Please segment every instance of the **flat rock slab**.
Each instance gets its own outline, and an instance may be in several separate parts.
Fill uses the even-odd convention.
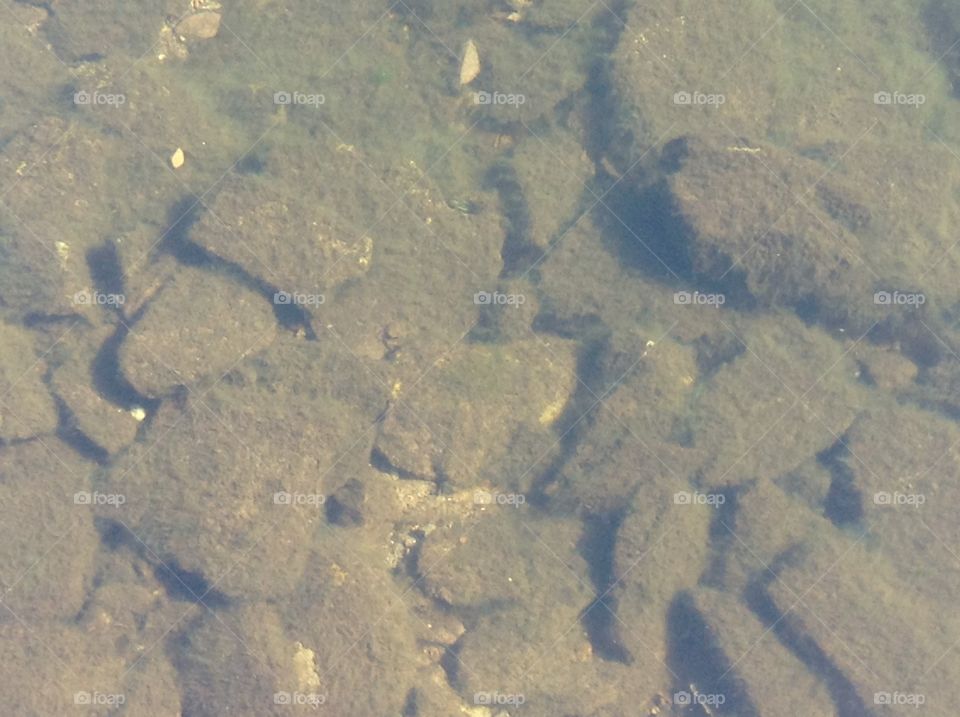
[[[575,356],[572,345],[564,341],[551,340],[549,346],[533,339],[505,345],[460,345],[408,389],[401,384],[393,407],[385,420],[375,448],[400,473],[428,480],[447,479],[459,486],[477,486],[484,482],[481,474],[484,468],[507,454],[512,437],[521,429],[539,432],[545,440],[544,450],[557,441],[551,434],[551,425],[561,413],[574,388]],[[523,465],[520,472],[531,466]]]
[[[306,565],[314,529],[325,520],[324,506],[328,492],[340,485],[353,460],[366,460],[365,436],[373,423],[342,402],[258,381],[253,360],[224,381],[188,397],[181,407],[174,401],[164,402],[143,438],[113,464],[104,478],[104,489],[125,495],[125,502],[115,509],[102,508],[102,517],[120,517],[162,561],[198,575],[225,595],[276,596],[292,591]]]
[[[689,594],[690,607],[698,613],[706,632],[706,647],[716,650],[714,656],[723,671],[731,670],[719,683],[700,682],[695,685],[702,697],[697,697],[688,689],[682,690],[695,699],[704,699],[709,706],[713,695],[720,695],[727,710],[738,700],[741,715],[756,714],[765,717],[792,717],[800,711],[811,717],[835,717],[837,711],[830,694],[818,675],[809,672],[802,662],[779,642],[768,637],[768,627],[737,598],[719,591],[700,588]]]
[[[852,478],[852,486],[863,512],[862,527],[870,531],[872,541],[897,568],[903,578],[935,603],[945,606],[952,603],[960,587],[960,571],[955,548],[960,542],[960,525],[956,517],[956,507],[960,498],[960,433],[955,422],[936,413],[898,404],[889,403],[864,412],[851,429],[847,441],[849,451],[842,459]],[[932,565],[943,566],[941,570],[931,571]]]
[[[853,422],[856,409],[865,399],[863,388],[858,384],[857,367],[842,345],[822,330],[805,326],[800,320],[784,315],[759,320],[737,339],[747,346],[744,353],[717,371],[691,410],[690,423],[694,432],[692,449],[702,456],[702,470],[705,481],[712,486],[731,485],[753,478],[772,479],[786,473],[834,444]]]
[[[0,340],[4,347],[0,360],[0,438],[11,439],[22,439],[37,435],[54,433],[58,424],[58,413],[55,403],[44,382],[46,364],[35,352],[34,337],[29,331],[15,324],[0,323]]]
[[[80,610],[93,577],[95,555],[100,546],[98,533],[94,527],[93,493],[86,479],[89,466],[78,459],[73,451],[52,436],[42,442],[36,441],[0,448],[0,502],[4,507],[4,518],[0,525],[0,576],[4,589],[3,601],[10,611],[0,618],[2,622],[17,618],[30,622],[37,619],[73,619]]]
[[[277,323],[268,300],[238,283],[198,269],[183,267],[152,299],[141,317],[131,329],[120,349],[120,364],[125,376],[141,392],[149,396],[163,396],[179,385],[192,385],[206,375],[220,376],[248,355],[268,345],[276,337]]]
[[[770,616],[780,620],[781,633],[797,648],[805,651],[831,686],[837,704],[847,710],[871,710],[871,715],[903,715],[904,703],[884,703],[885,695],[923,696],[923,713],[943,717],[956,713],[954,687],[960,677],[960,665],[955,652],[960,636],[960,620],[947,604],[932,602],[919,594],[880,553],[866,549],[862,541],[853,536],[844,543],[810,541],[801,555],[788,563],[768,585],[767,593],[775,611]]]

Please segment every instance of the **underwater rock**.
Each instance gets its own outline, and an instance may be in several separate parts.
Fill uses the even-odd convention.
[[[798,654],[809,660],[830,687],[839,713],[855,714],[873,713],[885,717],[903,713],[905,703],[913,710],[921,698],[924,713],[944,717],[955,713],[954,687],[960,674],[960,663],[950,657],[960,637],[960,622],[954,612],[945,608],[953,599],[944,595],[945,602],[934,602],[917,593],[916,589],[884,555],[861,544],[865,535],[850,535],[846,541],[810,539],[802,552],[782,561],[775,577],[758,597],[770,612],[766,619],[778,622],[778,637]]]
[[[99,537],[94,527],[92,504],[99,497],[91,490],[86,478],[90,466],[79,460],[70,448],[53,437],[45,437],[42,441],[0,447],[0,503],[3,507],[3,519],[0,523],[0,561],[4,591],[3,601],[7,609],[0,622],[11,622],[17,619],[32,622],[38,619],[73,619],[81,608],[94,573],[94,558],[99,546]]]
[[[589,182],[594,178],[595,170],[578,137],[564,128],[553,128],[541,137],[528,138],[514,150],[511,166],[516,170],[516,177],[523,192],[522,197],[514,197],[514,201],[523,198],[529,223],[528,232],[528,238],[542,254],[561,237],[570,224],[578,218],[578,211],[582,204],[584,209],[596,203],[598,198],[588,191]],[[539,252],[529,264],[539,259]]]
[[[34,345],[34,336],[27,330],[14,324],[0,323],[0,340],[4,347],[0,360],[0,438],[9,440],[29,438],[36,435],[53,433],[57,429],[58,413],[54,401],[48,392],[44,380],[46,365],[42,357],[38,357]]]
[[[135,440],[140,423],[130,412],[107,401],[95,389],[91,379],[97,355],[115,331],[114,327],[106,326],[88,331],[75,329],[71,336],[69,350],[52,370],[51,388],[58,398],[62,400],[69,412],[69,428],[78,430],[110,455],[116,454]]]
[[[361,227],[342,217],[342,205],[331,202],[331,196],[347,194],[353,186],[347,173],[349,164],[344,157],[334,154],[331,164],[345,171],[337,188],[313,187],[319,178],[299,177],[296,165],[285,165],[280,177],[241,176],[228,179],[211,204],[211,211],[203,214],[192,231],[191,238],[206,250],[243,268],[296,298],[300,295],[324,297],[313,301],[303,300],[302,307],[310,311],[322,310],[328,292],[344,281],[365,275],[373,258],[374,240]],[[375,224],[372,216],[368,224]]]
[[[542,436],[545,451],[556,441],[551,432],[551,425],[560,414],[573,389],[575,362],[572,344],[551,338],[548,343],[534,338],[506,345],[459,345],[407,393],[401,384],[396,392],[394,405],[387,414],[375,447],[392,470],[408,476],[451,483],[460,487],[480,485],[485,466],[506,456],[512,436],[522,429],[533,429]],[[513,307],[503,306],[500,311],[513,311]]]
[[[693,271],[734,289],[740,280],[750,295],[766,306],[788,306],[837,315],[847,303],[865,307],[872,305],[874,278],[861,263],[866,250],[857,234],[832,216],[821,199],[829,193],[866,212],[861,199],[845,188],[837,187],[835,178],[825,177],[822,165],[770,145],[688,137],[674,141],[665,148],[664,155],[673,166],[667,182],[680,233],[688,238]],[[820,191],[802,202],[797,199],[820,182]]]
[[[648,671],[648,693],[672,683],[666,667],[668,656],[668,611],[676,594],[697,584],[707,565],[710,527],[714,508],[696,499],[696,493],[680,482],[659,481],[639,487],[616,534],[611,578],[614,582],[608,596],[608,603],[613,605],[618,618],[612,625],[625,654]]]
[[[4,208],[0,210],[0,256],[0,300],[19,315],[42,314],[93,313],[93,309],[80,294],[90,290],[91,280],[85,254],[102,241],[117,219],[116,198],[110,196],[108,162],[121,147],[128,154],[123,140],[56,117],[44,117],[10,138],[0,152],[0,168],[5,176],[13,178],[6,189]]]
[[[580,530],[578,522],[569,519],[561,521],[532,520],[527,505],[489,504],[485,514],[468,525],[456,523],[438,528],[426,536],[418,557],[418,570],[422,576],[422,587],[426,594],[458,608],[478,608],[510,604],[530,605],[541,591],[549,589],[556,600],[576,611],[588,604],[592,596],[586,589],[589,573],[583,559],[575,553]]]
[[[459,73],[459,84],[462,86],[470,84],[480,74],[481,66],[478,49],[473,40],[468,40],[464,46]]]
[[[115,654],[109,643],[86,634],[78,628],[57,623],[21,624],[0,624],[0,661],[4,666],[6,677],[0,684],[0,699],[9,715],[60,715],[81,712],[92,717],[106,717],[117,713],[117,707],[127,702],[122,680],[127,664]]]
[[[871,545],[895,567],[898,574],[912,586],[911,590],[945,606],[960,589],[960,573],[953,570],[935,570],[930,566],[952,564],[954,548],[960,541],[960,531],[955,508],[960,498],[960,434],[955,421],[936,413],[887,400],[866,410],[853,425],[845,439],[846,448],[839,459],[848,472],[862,511],[862,528],[871,534]]]
[[[299,392],[289,386],[258,380],[256,359],[240,366],[227,379],[180,401],[165,401],[151,421],[143,442],[134,444],[103,475],[105,490],[124,492],[127,501],[116,512],[153,554],[175,569],[198,576],[204,585],[227,595],[274,597],[292,591],[305,567],[314,530],[325,522],[324,509],[327,493],[338,486],[340,471],[349,473],[351,462],[366,459],[357,442],[370,428],[374,417],[363,418],[354,408],[336,400]]]
[[[843,346],[821,329],[807,327],[798,319],[782,314],[754,320],[739,338],[748,350],[722,367],[712,376],[691,406],[689,419],[693,434],[691,450],[703,457],[699,471],[705,484],[714,487],[742,482],[743,478],[773,479],[794,469],[807,459],[833,445],[852,423],[858,409],[866,400],[865,388],[858,382],[856,365]]]
[[[248,355],[263,348],[275,338],[277,323],[267,300],[236,282],[229,281],[221,276],[184,266],[151,300],[120,348],[120,364],[124,374],[137,390],[149,396],[161,396],[182,385],[190,386],[207,375],[219,377]]]
[[[884,391],[897,391],[909,387],[916,379],[918,375],[918,367],[915,363],[898,351],[877,347],[867,344],[860,344],[855,351],[854,355],[863,367],[865,374],[864,379]]]
[[[725,711],[748,705],[753,707],[737,714],[754,714],[766,717],[792,717],[799,710],[811,717],[834,717],[838,713],[825,684],[769,632],[769,627],[733,596],[707,588],[698,588],[689,594],[689,607],[702,621],[705,632],[695,649],[700,653],[695,657],[687,655],[691,665],[702,660],[719,672],[731,671],[718,682],[694,682],[699,695],[694,697],[689,689],[679,690],[691,700],[702,699],[706,705],[721,703]]]
[[[178,35],[188,40],[211,39],[218,34],[221,21],[221,14],[213,11],[201,11],[186,16],[177,23],[175,30]]]

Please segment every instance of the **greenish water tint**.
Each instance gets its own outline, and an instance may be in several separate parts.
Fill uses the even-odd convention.
[[[955,2],[750,2],[712,7],[686,0],[652,3],[559,0],[165,3],[98,1],[80,5],[13,3],[0,43],[0,541],[2,701],[9,715],[358,715],[374,717],[720,716],[957,714],[952,688],[960,677],[956,508],[960,495],[960,337],[957,330],[960,204],[960,6]]]

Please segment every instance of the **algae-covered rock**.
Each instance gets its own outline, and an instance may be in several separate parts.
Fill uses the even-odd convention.
[[[0,327],[4,349],[0,357],[0,439],[21,439],[55,432],[58,422],[58,414],[56,406],[44,382],[46,367],[43,357],[38,357],[34,348],[34,336],[27,330],[14,324],[2,323]]]
[[[960,474],[960,435],[955,422],[940,415],[908,406],[886,404],[873,407],[854,423],[845,442],[848,450],[842,455],[842,463],[848,470],[862,510],[862,529],[869,531],[870,543],[886,557],[914,590],[941,604],[949,604],[960,587],[960,575],[951,570],[935,570],[932,566],[949,564],[960,534],[955,508],[960,496],[958,481]]]
[[[575,383],[573,348],[566,342],[551,339],[549,349],[535,339],[504,345],[479,344],[458,346],[423,378],[422,384],[396,386],[395,403],[385,419],[375,448],[393,469],[424,479],[449,481],[458,486],[479,485],[482,481],[481,473],[487,464],[504,456],[515,433],[521,429],[534,430],[542,435],[544,451],[556,442],[550,427],[562,411]]]
[[[779,620],[780,633],[795,647],[817,657],[816,662],[830,680],[838,709],[854,714],[869,713],[885,717],[904,713],[903,709],[921,704],[924,713],[945,717],[956,711],[952,686],[957,681],[960,665],[950,657],[960,636],[960,623],[945,602],[927,601],[880,552],[868,549],[857,535],[843,542],[827,537],[823,540],[809,540],[804,551],[784,561],[765,591],[773,620]]]
[[[5,176],[15,178],[7,184],[0,220],[0,299],[20,315],[69,313],[95,310],[83,297],[83,292],[89,292],[92,284],[86,255],[123,219],[142,209],[137,202],[119,200],[130,188],[120,193],[117,174],[108,169],[112,158],[129,156],[129,146],[119,138],[58,117],[45,117],[8,140],[0,152],[0,168]]]
[[[837,713],[827,686],[781,643],[768,635],[769,626],[760,621],[743,603],[728,594],[707,588],[699,588],[688,595],[686,608],[694,611],[703,622],[705,630],[703,651],[713,650],[712,659],[728,673],[716,682],[699,682],[695,684],[700,699],[708,706],[719,703],[726,709],[739,708],[738,714],[752,714],[774,717],[788,717],[800,711],[812,717],[834,717]],[[688,688],[679,692],[693,702],[695,698]]]
[[[72,619],[80,610],[93,577],[94,557],[99,545],[98,535],[94,527],[91,492],[86,481],[87,466],[65,445],[51,436],[43,440],[2,447],[0,451],[0,503],[2,510],[0,530],[3,600],[8,609],[0,622],[24,620],[31,624],[37,619]]]
[[[429,536],[419,560],[428,591],[438,589],[445,600],[461,608],[474,608],[479,619],[469,621],[467,631],[457,643],[457,681],[465,703],[512,711],[522,704],[523,713],[546,715],[564,711],[588,713],[636,693],[623,685],[628,671],[620,665],[608,666],[595,657],[583,620],[586,607],[603,613],[605,606],[592,603],[595,596],[588,564],[580,553],[581,525],[572,519],[533,520],[511,513],[499,520],[488,518],[454,540],[437,530]]]
[[[276,335],[276,320],[267,300],[250,290],[221,276],[190,268],[183,268],[151,301],[124,341],[120,351],[120,365],[127,379],[143,394],[160,397],[180,385],[191,385],[207,375],[219,377],[248,355],[268,345]]]
[[[209,614],[194,621],[186,632],[184,642],[175,662],[180,678],[184,711],[203,717],[210,717],[226,712],[246,717],[307,713],[324,704],[326,693],[322,685],[300,684],[297,668],[298,641],[286,633],[283,624],[275,608],[269,605],[254,603],[215,616]]]
[[[278,605],[255,603],[203,618],[187,632],[185,645],[177,664],[183,687],[185,709],[200,716],[224,714],[254,715],[312,714],[320,710],[333,714],[399,714],[413,679],[413,667],[406,652],[414,646],[406,605],[396,597],[401,593],[388,585],[389,577],[335,551],[337,557],[314,557],[306,580],[297,593]]]
[[[602,513],[618,510],[636,491],[638,485],[671,482],[692,472],[694,465],[684,446],[684,422],[689,402],[693,396],[698,373],[693,350],[670,339],[657,342],[635,335],[629,339],[622,337],[612,346],[604,367],[604,381],[587,395],[587,407],[602,401],[594,409],[592,425],[578,445],[576,452],[565,466],[558,485],[549,492],[559,502],[589,512]]]
[[[569,223],[575,220],[582,200],[589,206],[597,200],[587,191],[587,184],[594,176],[594,168],[586,154],[580,141],[568,131],[556,128],[548,134],[527,139],[515,150],[512,165],[516,173],[516,178],[523,193],[518,197],[511,197],[511,201],[521,201],[529,219],[529,227],[514,227],[528,231],[527,238],[540,251],[531,258],[530,265],[557,240],[561,238]]]
[[[699,499],[681,483],[659,481],[641,487],[634,497],[619,529],[613,557],[613,585],[608,598],[615,606],[618,619],[613,627],[625,653],[640,666],[638,671],[647,673],[645,686],[650,694],[671,681],[666,671],[668,638],[667,619],[669,608],[676,594],[696,585],[707,566],[710,526],[716,508]]]
[[[838,311],[851,299],[866,305],[873,278],[862,264],[865,248],[856,233],[830,214],[825,197],[845,202],[847,215],[858,215],[860,223],[872,220],[860,194],[836,187],[833,178],[825,178],[818,191],[803,204],[797,203],[797,187],[811,187],[824,175],[820,164],[769,145],[746,147],[722,136],[713,141],[696,138],[677,139],[666,150],[678,169],[669,176],[668,184],[675,211],[689,237],[693,271],[717,280],[742,276],[748,292],[766,305],[813,305],[830,313]]]
[[[290,294],[292,303],[300,297],[323,296],[315,301],[301,304],[308,310],[317,310],[328,297],[332,300],[332,289],[346,280],[362,276],[369,268],[374,256],[375,237],[383,231],[374,220],[390,206],[379,205],[374,198],[363,202],[356,180],[372,180],[366,172],[358,176],[357,165],[347,152],[331,150],[322,175],[313,167],[299,167],[296,159],[275,158],[271,164],[278,167],[278,175],[234,177],[220,187],[209,211],[204,213],[191,233],[192,240],[220,257],[237,264]],[[351,216],[357,203],[362,205],[373,203],[367,222]],[[371,197],[379,197],[383,192],[371,193]]]
[[[580,527],[570,520],[552,522],[531,520],[527,506],[490,504],[486,514],[469,527],[459,524],[436,529],[427,536],[418,556],[418,569],[422,575],[422,586],[427,594],[457,607],[480,607],[514,603],[524,605],[536,601],[536,596],[549,585],[553,595],[560,604],[579,610],[591,600],[591,594],[587,588],[589,574],[582,558],[575,553]]]
[[[164,19],[162,4],[140,1],[120,4],[102,3],[81,7],[70,3],[58,4],[57,10],[44,27],[44,35],[61,61],[72,63],[85,59],[112,57],[120,51],[134,61],[150,51],[154,34]]]
[[[956,271],[956,262],[949,253],[954,238],[943,230],[945,219],[960,212],[950,187],[957,186],[957,172],[922,145],[898,156],[906,182],[878,182],[875,177],[890,160],[888,150],[872,145],[862,148],[842,171],[828,172],[823,163],[766,143],[740,144],[725,137],[685,137],[670,144],[663,154],[669,164],[667,183],[678,234],[688,242],[692,270],[737,292],[743,288],[764,306],[787,306],[824,321],[862,333],[880,325],[888,332],[903,334],[911,319],[957,299],[947,276]],[[943,165],[939,174],[931,168]]]
[[[869,132],[874,118],[881,123],[873,131],[901,139],[934,115],[949,93],[942,73],[929,71],[933,58],[925,41],[916,41],[925,34],[919,13],[907,3],[890,6],[884,15],[864,13],[862,8],[821,3],[785,8],[773,0],[762,0],[734,7],[705,5],[694,0],[671,0],[661,3],[638,3],[630,6],[614,57],[613,74],[623,125],[637,140],[628,157],[636,158],[651,145],[684,134],[719,128],[731,138],[742,136],[776,140],[792,145],[811,145],[841,138],[850,146]],[[920,108],[874,104],[874,93],[925,93],[930,102]]]
[[[367,458],[357,447],[376,416],[363,417],[349,406],[334,399],[296,390],[296,384],[275,384],[266,376],[259,382],[256,360],[231,373],[228,379],[187,399],[182,407],[173,402],[163,403],[141,442],[133,446],[103,476],[104,485],[127,496],[118,514],[158,558],[192,573],[198,573],[223,593],[249,596],[277,596],[292,590],[305,566],[313,531],[324,519],[324,504],[328,493],[344,482],[354,461]]]
[[[67,429],[79,431],[110,455],[116,454],[135,440],[140,423],[131,412],[109,402],[96,390],[94,380],[95,362],[104,345],[116,330],[109,325],[101,328],[88,330],[74,329],[68,346],[53,369],[50,383],[51,389],[67,408]]]
[[[77,628],[54,623],[45,623],[28,626],[20,623],[0,624],[0,659],[4,665],[6,679],[0,685],[0,695],[9,714],[34,716],[79,713],[93,717],[106,717],[117,713],[118,708],[127,701],[122,679],[127,665],[115,654],[109,643],[90,636]]]
[[[865,397],[864,388],[858,384],[856,366],[842,345],[820,329],[806,327],[799,320],[780,315],[766,320],[758,318],[740,339],[747,347],[746,352],[721,368],[707,383],[691,410],[690,423],[693,433],[693,449],[703,457],[702,478],[711,486],[739,483],[742,477],[772,479],[795,468],[808,458],[832,446],[850,425]]]
[[[853,354],[862,366],[864,372],[863,379],[869,383],[885,391],[897,391],[909,387],[916,379],[918,375],[918,368],[916,364],[901,353],[893,350],[872,346],[868,344],[860,344]]]

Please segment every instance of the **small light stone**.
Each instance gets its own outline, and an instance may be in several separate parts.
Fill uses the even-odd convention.
[[[146,419],[146,412],[144,408],[138,406],[133,408],[129,412],[130,414],[136,421],[141,422]]]
[[[480,60],[477,46],[472,39],[467,41],[464,47],[463,58],[461,63],[459,80],[461,86],[469,84],[480,74],[481,68]]]
[[[185,161],[185,157],[184,153],[182,149],[178,147],[172,155],[170,159],[171,164],[174,169],[178,169],[183,166]]]
[[[209,39],[215,37],[218,33],[221,20],[221,15],[216,12],[203,11],[189,15],[179,22],[176,26],[176,34],[185,39]]]

